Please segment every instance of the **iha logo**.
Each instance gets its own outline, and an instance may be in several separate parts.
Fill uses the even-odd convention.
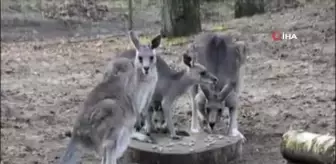
[[[286,40],[298,39],[297,38],[297,36],[295,34],[291,33],[286,33],[282,32],[282,33],[277,31],[273,31],[272,33],[272,37],[273,41]]]

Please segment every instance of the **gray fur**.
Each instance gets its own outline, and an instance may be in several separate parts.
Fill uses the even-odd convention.
[[[200,35],[196,40],[191,50],[191,51],[196,57],[199,63],[203,65],[219,79],[215,86],[203,85],[195,85],[191,90],[190,94],[192,102],[192,122],[191,131],[197,133],[200,129],[200,124],[198,119],[204,120],[208,129],[212,130],[215,124],[219,119],[225,107],[229,107],[230,118],[229,135],[238,135],[243,138],[245,137],[238,131],[237,113],[238,103],[239,102],[238,97],[240,93],[242,78],[242,74],[244,67],[246,51],[246,45],[241,42],[234,43],[230,37],[211,33]]]
[[[196,84],[212,84],[216,82],[217,78],[213,74],[208,72],[205,67],[200,64],[195,62],[195,59],[185,53],[183,56],[183,62],[187,69],[181,71],[177,71],[170,69],[167,63],[163,59],[158,56],[157,59],[158,81],[153,98],[153,101],[157,101],[162,103],[162,106],[166,120],[167,126],[169,130],[171,138],[175,139],[179,139],[180,137],[176,135],[176,133],[173,122],[172,117],[172,106],[176,100],[178,98],[188,90],[192,86]],[[134,58],[134,51],[128,51],[121,55],[121,56],[130,58]],[[145,130],[148,134],[152,128],[150,124],[145,125]],[[151,119],[146,114],[145,118]]]
[[[148,64],[149,68],[147,71],[142,70],[144,65],[136,61],[139,58],[132,60],[125,58],[119,58],[112,61],[109,65],[111,72],[107,73],[103,81],[98,84],[89,94],[80,111],[72,131],[72,137],[65,153],[61,160],[61,164],[75,164],[78,147],[80,145],[87,149],[95,151],[102,156],[101,164],[116,164],[118,159],[121,157],[127,148],[131,137],[135,136],[144,140],[150,140],[147,136],[133,132],[134,127],[137,117],[150,103],[158,79],[155,59]],[[134,33],[130,31],[130,36],[132,43],[137,47],[137,56],[155,56],[155,53],[150,51],[151,47],[140,45]]]

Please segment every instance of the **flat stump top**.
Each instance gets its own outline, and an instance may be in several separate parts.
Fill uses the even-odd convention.
[[[147,143],[134,140],[131,141],[129,148],[126,154],[129,162],[135,162],[141,164],[171,164],[176,162],[179,163],[187,162],[192,164],[205,163],[203,162],[217,164],[223,164],[236,158],[241,154],[241,139],[237,137],[232,137],[219,134],[197,133],[199,134],[190,134],[190,136],[186,136],[179,140],[172,140],[168,134],[152,134],[152,137],[156,140],[156,144]]]
[[[164,154],[186,154],[202,152],[210,150],[225,147],[236,144],[241,140],[237,137],[233,137],[216,134],[198,133],[200,134],[192,134],[188,137],[184,137],[180,140],[172,140],[168,135],[164,134],[152,134],[153,138],[157,141],[157,144],[153,144],[132,140],[129,146],[130,148],[140,150],[138,151],[143,151]]]

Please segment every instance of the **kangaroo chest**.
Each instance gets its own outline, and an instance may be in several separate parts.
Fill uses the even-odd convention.
[[[142,112],[146,106],[146,105],[150,103],[156,86],[157,81],[157,77],[153,77],[153,79],[146,81],[140,82],[137,89],[136,98],[136,106],[138,110],[138,112]]]

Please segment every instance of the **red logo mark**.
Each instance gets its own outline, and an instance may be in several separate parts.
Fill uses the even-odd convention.
[[[275,32],[272,32],[272,37],[273,41],[275,41],[282,40],[281,35],[281,33],[277,31],[273,31]]]

